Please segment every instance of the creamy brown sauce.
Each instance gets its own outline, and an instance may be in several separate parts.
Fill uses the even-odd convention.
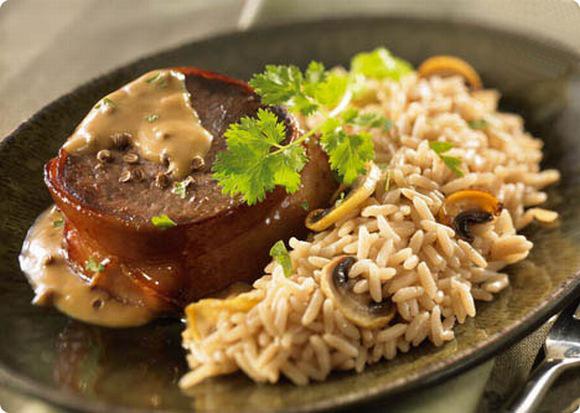
[[[212,143],[213,137],[201,124],[198,115],[190,103],[190,97],[185,85],[185,76],[181,73],[171,70],[156,70],[146,74],[105,97],[94,107],[63,146],[67,152],[92,153],[115,146],[115,136],[125,134],[142,157],[151,161],[162,163],[169,162],[169,171],[177,178],[183,178],[191,172],[196,162],[199,167],[199,158],[203,159],[208,152]]]
[[[142,306],[126,305],[112,298],[104,291],[92,287],[73,271],[66,262],[66,255],[63,245],[63,226],[53,224],[62,222],[63,217],[54,206],[40,215],[27,234],[19,259],[21,269],[26,275],[35,292],[34,305],[51,305],[73,318],[90,323],[111,327],[125,327],[142,325],[153,319],[156,315]]]

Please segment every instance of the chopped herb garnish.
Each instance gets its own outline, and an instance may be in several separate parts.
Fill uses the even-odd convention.
[[[145,80],[145,82],[150,84],[154,84],[160,87],[165,87],[167,84],[167,76],[162,72],[156,72],[155,74]]]
[[[449,169],[456,175],[460,177],[464,175],[463,171],[460,168],[462,162],[459,158],[447,155],[443,155],[453,148],[453,144],[447,142],[437,141],[433,141],[429,143],[430,148],[436,153]]]
[[[477,120],[473,120],[468,122],[469,127],[476,130],[479,130],[487,128],[489,126],[488,122],[484,119],[479,119]]]
[[[159,115],[154,114],[150,114],[145,117],[145,120],[150,123],[152,123],[158,120],[159,119]]]
[[[271,248],[269,254],[277,263],[281,265],[284,271],[285,276],[288,277],[292,274],[292,270],[293,270],[291,258],[289,253],[283,241],[279,239]]]
[[[86,270],[94,273],[98,273],[103,272],[108,261],[107,259],[100,262],[98,262],[92,257],[85,262],[85,268]]]
[[[387,78],[398,81],[403,76],[412,72],[413,68],[408,62],[394,56],[386,48],[378,48],[371,52],[365,52],[355,55],[351,62],[351,71],[355,74],[359,74],[369,78],[382,79]]]
[[[297,66],[267,65],[264,72],[253,76],[249,83],[261,97],[263,103],[271,105],[284,104],[294,111],[306,115],[310,115],[322,107],[334,106],[338,103],[346,92],[348,84],[348,78],[342,75],[326,72],[323,63],[312,61],[303,75]]]
[[[103,98],[95,107],[97,109],[101,108],[103,105],[111,108],[115,108],[116,107],[116,103],[114,101],[107,97]]]
[[[327,154],[331,168],[346,185],[352,184],[358,176],[365,172],[367,163],[375,157],[372,137],[366,129],[378,128],[388,132],[393,122],[378,113],[361,113],[355,109],[346,109],[361,76],[396,79],[413,70],[409,64],[392,56],[386,49],[378,49],[370,53],[359,54],[353,59],[351,73],[347,74],[325,70],[324,64],[312,61],[303,73],[297,66],[271,65],[266,66],[264,72],[253,76],[250,83],[265,105],[285,105],[292,112],[304,115],[319,114],[323,120],[320,124],[289,143],[285,143],[287,132],[284,122],[269,109],[260,109],[255,117],[244,117],[237,123],[231,124],[225,134],[227,150],[219,153],[213,166],[213,177],[222,188],[223,193],[231,196],[240,195],[249,206],[263,200],[266,193],[281,185],[290,194],[299,188],[301,181],[300,173],[308,160],[303,142],[310,138],[319,137],[319,144]],[[351,126],[359,126],[354,134]]]
[[[337,198],[335,202],[335,206],[338,206],[344,202],[346,195],[346,194],[343,190]]]
[[[246,202],[251,205],[264,199],[266,192],[273,190],[276,185],[283,186],[289,194],[298,190],[301,180],[300,173],[306,162],[305,148],[300,143],[304,140],[300,138],[288,144],[282,144],[286,137],[286,130],[284,125],[273,112],[265,109],[259,109],[256,118],[244,117],[237,123],[231,125],[225,133],[228,149],[219,153],[213,166],[213,175],[222,187],[224,193],[231,195],[241,194]]]
[[[62,227],[64,224],[64,219],[60,218],[53,221],[53,227],[58,228],[58,227]]]
[[[303,210],[308,211],[310,210],[310,206],[308,201],[303,201],[300,205]]]
[[[186,180],[175,182],[172,189],[171,188],[171,192],[177,195],[182,199],[185,199],[187,195],[187,188],[190,182],[187,178]]]
[[[365,167],[366,163],[374,158],[374,148],[371,135],[365,132],[352,135],[347,134],[337,119],[328,119],[323,126],[320,141],[322,147],[329,156],[329,161],[332,169],[337,171],[343,182],[348,185],[352,184],[357,177],[365,172]]]
[[[442,141],[432,141],[428,144],[432,150],[439,155],[440,155],[447,152],[453,148],[453,144],[448,142]]]
[[[165,229],[173,227],[177,225],[168,215],[164,214],[161,215],[152,217],[151,220],[152,224],[158,228],[163,229]]]
[[[357,110],[353,108],[350,108],[343,113],[342,117],[345,123],[369,128],[378,128],[384,131],[388,131],[392,126],[392,121],[380,114],[371,112],[361,113]]]

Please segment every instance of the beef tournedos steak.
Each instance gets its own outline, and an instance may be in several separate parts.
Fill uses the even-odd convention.
[[[223,195],[221,189],[211,176],[211,170],[216,154],[226,148],[224,133],[230,124],[245,116],[253,116],[262,105],[257,95],[244,82],[194,68],[173,68],[184,75],[191,106],[196,111],[202,126],[214,137],[209,150],[195,169],[184,178],[177,178],[168,173],[168,164],[145,159],[131,143],[131,136],[121,133],[116,137],[115,146],[98,152],[67,152],[65,148],[45,166],[45,181],[55,202],[65,217],[65,241],[69,261],[78,274],[97,288],[105,289],[115,299],[131,305],[145,306],[161,314],[176,311],[191,301],[221,290],[236,282],[250,282],[261,276],[264,265],[269,261],[268,250],[275,241],[305,234],[304,219],[308,212],[303,207],[306,201],[311,209],[326,206],[337,185],[329,169],[326,157],[317,145],[309,144],[307,148],[310,160],[302,172],[302,188],[290,196],[279,188],[268,194],[264,201],[250,207],[239,199]],[[270,108],[285,122],[288,140],[296,138],[300,129],[292,117],[280,108]],[[164,229],[153,226],[151,218],[166,214],[177,224],[173,227]],[[85,268],[88,260],[106,263],[103,271],[93,273]],[[180,181],[181,192],[175,191],[174,183]]]

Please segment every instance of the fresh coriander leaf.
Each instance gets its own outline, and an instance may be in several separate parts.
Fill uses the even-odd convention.
[[[53,221],[53,227],[55,228],[62,227],[64,224],[64,219],[60,218]]]
[[[488,122],[484,119],[480,119],[476,120],[473,120],[468,122],[469,127],[473,129],[479,130],[487,128],[489,126]]]
[[[155,114],[150,114],[146,116],[145,115],[145,120],[150,123],[152,123],[158,120],[159,119],[159,115]]]
[[[359,126],[365,126],[371,128],[379,128],[385,131],[391,130],[392,125],[392,121],[382,115],[376,113],[372,113],[364,113],[360,115],[357,119]]]
[[[319,104],[307,96],[303,94],[297,94],[288,104],[295,112],[299,112],[303,115],[307,116],[311,115],[319,109]]]
[[[85,268],[86,270],[94,273],[98,273],[103,272],[105,268],[105,263],[109,260],[105,260],[101,262],[97,262],[93,257],[89,258],[85,263]]]
[[[444,154],[453,148],[453,144],[448,142],[440,141],[431,141],[429,144],[430,148],[436,153],[450,170],[456,175],[462,177],[464,174],[460,168],[462,162],[459,158],[451,156],[445,155]]]
[[[281,265],[284,271],[285,276],[288,277],[292,274],[293,267],[290,255],[283,241],[279,239],[271,248],[269,254],[277,263]]]
[[[337,105],[345,94],[349,84],[349,76],[337,73],[330,73],[325,70],[324,65],[318,62],[312,61],[303,75],[297,66],[267,65],[263,73],[254,75],[249,83],[261,97],[263,103],[270,105],[287,105],[292,111],[307,115],[312,114],[322,106],[329,107]]]
[[[278,105],[287,103],[297,95],[301,94],[301,86],[303,79],[302,73],[298,67],[292,65],[288,66],[278,65],[267,65],[263,73],[254,75],[249,82],[250,86],[255,89],[256,93],[260,95],[264,104],[271,105]]]
[[[348,108],[341,114],[342,120],[346,123],[355,123],[355,119],[359,116],[359,112],[357,109],[353,108]]]
[[[453,148],[453,144],[449,142],[441,141],[432,141],[428,144],[432,150],[439,155],[440,155],[447,152]]]
[[[274,171],[274,181],[275,185],[284,186],[287,193],[294,193],[300,188],[301,178],[300,172],[303,168],[307,160],[304,152],[304,148],[300,145],[290,145],[280,153],[268,155],[270,159],[271,167]]]
[[[346,124],[351,124],[369,128],[379,128],[388,131],[392,126],[392,122],[388,119],[382,115],[377,113],[372,112],[360,113],[357,109],[351,108],[344,112],[342,116]]]
[[[310,206],[308,201],[303,201],[300,205],[303,210],[308,211],[310,210]]]
[[[315,61],[311,61],[305,73],[305,78],[308,83],[312,84],[316,84],[325,81],[327,76],[324,65],[322,63]]]
[[[339,121],[335,119],[328,119],[322,129],[322,134],[320,141],[323,148],[329,157],[331,168],[337,172],[344,183],[348,185],[352,183],[361,174],[365,172],[365,167],[366,163],[374,158],[374,148],[371,136],[367,133],[363,132],[352,135],[348,135],[341,126]]]
[[[153,216],[151,219],[152,224],[156,227],[161,229],[165,229],[173,227],[177,225],[167,214],[161,214],[163,215]]]
[[[307,160],[304,148],[295,142],[283,146],[286,135],[286,130],[284,125],[273,112],[265,109],[260,109],[255,118],[245,117],[241,119],[239,123],[231,124],[225,134],[227,150],[219,153],[213,166],[213,177],[217,180],[225,194],[232,195],[241,194],[246,202],[251,205],[263,200],[266,193],[272,190],[277,185],[284,186],[287,192],[295,192],[300,186],[300,173]]]
[[[413,71],[412,67],[408,62],[394,56],[386,48],[378,48],[370,52],[356,54],[351,61],[351,70],[355,75],[360,74],[370,78],[381,79],[388,78],[396,81],[400,80],[403,76]]]
[[[460,169],[461,163],[462,163],[460,159],[456,157],[442,155],[441,158],[447,167],[456,175],[460,177],[464,176],[464,172]]]
[[[337,73],[330,73],[325,79],[324,81],[317,83],[312,93],[313,98],[322,106],[329,107],[334,107],[341,101],[347,90],[349,85],[349,80],[348,76]]]

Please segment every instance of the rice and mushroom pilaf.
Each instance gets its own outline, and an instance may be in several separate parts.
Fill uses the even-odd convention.
[[[536,207],[548,198],[542,188],[559,180],[557,170],[540,170],[542,142],[524,131],[522,117],[496,111],[499,95],[495,90],[469,90],[460,76],[420,78],[415,72],[400,80],[367,80],[372,96],[353,103],[363,112],[381,113],[393,121],[389,131],[372,130],[377,164],[382,166],[380,179],[373,194],[361,205],[326,230],[310,235],[307,240],[290,239],[293,274],[287,278],[281,265],[274,261],[266,267],[264,276],[255,282],[251,291],[227,300],[203,300],[187,308],[188,327],[183,336],[191,371],[182,378],[180,385],[186,389],[210,377],[241,370],[255,381],[275,383],[283,376],[300,385],[325,379],[332,370],[363,370],[366,365],[394,357],[427,340],[438,346],[454,339],[454,326],[476,315],[475,300],[492,301],[494,295],[509,286],[509,275],[501,271],[508,265],[525,259],[534,244],[516,232],[535,219],[554,220],[550,212]],[[444,225],[439,218],[446,196],[466,190],[479,190],[494,195],[504,208],[493,221],[470,227],[472,240],[463,240],[452,226]],[[385,304],[390,308],[386,322],[360,322],[341,306],[347,305],[332,292],[340,290],[352,302],[369,308],[365,320],[375,316],[373,310]],[[454,174],[430,144],[435,141],[451,143],[453,147],[446,154],[461,159],[463,176]],[[321,120],[313,117],[302,120],[304,128],[311,128]],[[346,257],[353,257],[341,275],[335,269]],[[320,288],[323,283],[342,282],[333,288]]]

